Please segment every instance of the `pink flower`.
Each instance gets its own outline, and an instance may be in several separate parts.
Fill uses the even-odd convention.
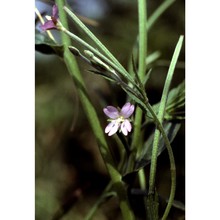
[[[42,26],[41,24],[41,29],[44,31],[52,29],[57,29],[58,17],[59,19],[58,13],[58,9],[57,5],[54,5],[52,9],[52,16],[46,16],[46,19],[49,21],[45,22]]]
[[[105,129],[105,133],[108,133],[108,136],[110,136],[114,134],[119,130],[119,132],[122,132],[126,137],[129,131],[130,133],[132,128],[129,118],[133,113],[135,108],[134,105],[133,105],[128,102],[123,106],[121,110],[119,110],[116,108],[112,106],[108,106],[102,110],[104,111],[104,112],[110,119],[107,120],[110,121],[110,122]]]

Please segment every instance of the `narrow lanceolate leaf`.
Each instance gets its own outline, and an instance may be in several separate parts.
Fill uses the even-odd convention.
[[[158,51],[156,51],[152,53],[147,56],[145,60],[147,66],[148,66],[152,63],[156,61],[161,55],[162,54]]]
[[[163,2],[153,13],[149,18],[148,21],[147,26],[147,30],[149,30],[158,19],[175,1],[176,0],[167,0]]]
[[[171,91],[169,94],[167,103],[165,115],[164,117],[168,120],[180,120],[185,119],[185,81],[183,81],[179,86],[172,90]]]
[[[151,160],[153,144],[154,134],[153,132],[148,138],[146,142],[144,143],[142,151],[139,158],[135,161],[134,166],[129,172],[125,173],[123,178],[129,178],[130,175],[134,175],[132,174],[135,173],[149,164],[150,164]],[[163,125],[165,132],[170,142],[171,143],[172,143],[176,136],[181,126],[181,123],[179,122],[170,122],[166,121]],[[164,151],[166,148],[166,146],[164,140],[162,136],[160,136],[159,144],[158,148],[158,152],[157,156],[161,155]]]
[[[45,34],[43,34],[37,30],[35,30],[35,47],[36,51],[38,51],[45,54],[55,54],[61,57],[63,57],[63,51],[64,53],[63,45],[59,44],[58,44],[53,41]]]
[[[174,72],[177,61],[177,60],[179,56],[183,41],[183,36],[180,36],[179,40],[177,44],[171,61],[167,76],[163,91],[163,92],[160,104],[158,116],[161,122],[163,121],[163,119],[165,111],[167,101],[170,87]]]
[[[80,20],[70,9],[65,6],[64,5],[64,9],[66,12],[78,27],[95,43],[99,50],[101,50],[104,54],[106,56],[115,64],[116,64],[125,77],[126,77],[130,80],[132,80],[131,76],[128,73],[125,69],[121,64],[114,56],[102,43]]]
[[[185,80],[176,87],[171,90],[170,91],[168,95],[164,118],[165,119],[169,121],[174,120],[181,120],[185,119]],[[158,114],[159,110],[160,102],[153,105],[153,108],[156,114]],[[150,113],[148,113],[148,117],[151,117]],[[148,124],[146,123],[150,121],[148,120],[143,124]]]
[[[141,156],[136,162],[135,170],[139,170],[140,168],[145,166],[149,164],[151,162],[152,150],[153,145],[154,133],[152,133],[145,143],[142,151]],[[177,134],[181,126],[181,123],[177,122],[171,122],[165,121],[167,122],[164,122],[163,126],[170,143],[173,141]],[[158,151],[157,156],[159,156],[166,148],[164,141],[164,140],[161,135],[160,138],[158,147]]]

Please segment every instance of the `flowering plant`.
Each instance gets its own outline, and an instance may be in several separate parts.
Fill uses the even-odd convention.
[[[41,25],[41,29],[44,31],[53,29],[57,29],[58,19],[59,18],[58,13],[58,9],[57,5],[54,5],[52,9],[52,15],[50,16],[47,15],[46,18],[48,21],[44,23],[46,24]]]
[[[134,110],[134,105],[133,105],[128,102],[128,103],[125,104],[120,111],[116,108],[112,106],[108,106],[102,110],[104,111],[104,112],[110,119],[107,120],[110,121],[110,122],[105,129],[105,133],[108,133],[108,136],[110,136],[114,134],[120,129],[119,131],[122,132],[126,137],[128,134],[128,132],[131,132],[132,127],[130,122],[128,118],[133,114]]]
[[[151,70],[159,57],[158,52],[149,55],[147,49],[147,41],[148,31],[164,10],[173,3],[173,0],[168,0],[168,3],[162,5],[147,19],[147,0],[138,0],[138,7],[139,21],[138,25],[139,31],[136,41],[132,49],[133,53],[128,62],[129,69],[125,68],[119,61],[105,46],[65,4],[63,0],[56,0],[56,4],[52,7],[52,16],[46,16],[47,21],[40,26],[40,30],[48,32],[39,33],[46,38],[52,28],[61,33],[61,44],[59,44],[59,53],[57,48],[58,44],[49,34],[50,39],[44,40],[41,45],[53,48],[54,53],[59,55],[66,66],[75,84],[84,113],[95,137],[103,160],[110,178],[110,181],[102,195],[88,213],[86,217],[87,220],[91,219],[97,209],[106,198],[113,196],[117,197],[121,211],[122,218],[125,220],[132,220],[139,215],[132,201],[137,201],[137,195],[143,196],[141,210],[143,211],[141,219],[157,220],[159,216],[163,219],[167,218],[174,203],[174,199],[176,187],[176,169],[173,151],[171,145],[180,128],[181,123],[184,118],[185,92],[184,87],[184,82],[178,85],[171,90],[171,83],[180,53],[183,42],[183,36],[180,36],[175,48],[168,70],[160,102],[152,105],[147,92],[147,83],[150,78]],[[89,72],[94,74],[101,79],[107,80],[110,86],[118,87],[127,98],[122,100],[124,104],[121,109],[113,106],[119,106],[121,100],[116,95],[116,99],[111,98],[111,103],[117,102],[111,105],[107,103],[106,99],[99,103],[103,112],[99,110],[100,106],[94,106],[90,92],[79,67],[77,63],[78,59],[80,59],[92,68]],[[158,156],[167,148],[170,163],[171,183],[170,190],[170,194],[165,207],[158,202],[160,196],[155,182],[156,178],[157,164]],[[91,44],[79,37],[68,28],[67,15],[74,23],[92,42]],[[79,186],[73,194],[76,201],[86,191],[83,186]],[[159,213],[159,205],[164,209],[163,214]],[[154,128],[151,134],[148,130],[148,125]],[[145,171],[148,164],[150,164],[149,174]],[[104,116],[108,117],[108,124],[103,120]],[[111,90],[112,97],[115,90]],[[110,145],[114,142],[114,148]],[[93,42],[96,46],[91,46]],[[42,47],[41,53],[45,47]],[[79,44],[79,48],[75,47]]]

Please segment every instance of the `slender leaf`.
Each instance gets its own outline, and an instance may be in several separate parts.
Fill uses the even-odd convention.
[[[165,0],[150,16],[148,19],[146,26],[146,30],[149,31],[156,22],[161,15],[176,1],[174,0]],[[138,36],[137,36],[135,44],[134,43],[132,53],[136,62],[138,56],[138,54],[137,56],[138,50]],[[131,58],[128,65],[129,67],[131,64]]]
[[[163,123],[167,100],[171,83],[173,76],[175,68],[181,49],[183,42],[183,36],[180,36],[180,37],[174,51],[166,79],[159,108],[158,119],[160,123]],[[154,140],[153,144],[150,170],[149,181],[149,193],[153,192],[155,187],[155,181],[156,173],[158,150],[159,143],[161,131],[157,128],[156,128],[154,136]],[[174,154],[173,156],[172,148],[167,148],[169,156],[170,161],[171,179],[171,190],[168,204],[163,215],[162,219],[166,219],[170,210],[172,203],[174,199],[176,186],[176,172]]]
[[[147,26],[147,30],[151,30],[150,29],[153,25],[164,12],[176,1],[174,0],[167,0],[163,2],[153,13],[150,17],[149,17]]]
[[[184,112],[185,106],[185,79],[184,81],[170,91],[168,95],[167,101],[164,118],[167,120],[183,120],[185,117],[185,110]],[[154,111],[158,114],[160,103],[158,103],[154,105],[153,106]],[[148,117],[151,117],[150,113],[148,113]],[[144,123],[144,124],[148,124],[147,123],[149,120]]]
[[[122,176],[125,181],[133,177],[135,172],[136,174],[138,171],[146,166],[151,163],[152,150],[153,146],[154,132],[153,132],[144,144],[142,151],[139,158],[135,161],[133,169],[131,169],[126,173]],[[178,132],[181,126],[181,123],[179,122],[169,122],[167,121],[163,124],[165,132],[170,142],[171,143],[172,143]],[[159,141],[158,152],[157,156],[161,155],[161,153],[163,153],[166,148],[166,146],[163,137],[161,136]]]
[[[174,205],[172,206],[183,211],[185,211],[185,204],[180,201],[174,200],[172,205]]]
[[[139,170],[140,168],[145,166],[149,164],[151,161],[152,151],[153,143],[154,133],[152,133],[145,143],[142,151],[141,156],[136,162],[135,170]],[[181,123],[177,122],[170,122],[166,121],[163,125],[167,136],[171,144],[178,132],[181,126]],[[164,140],[161,135],[160,137],[157,155],[158,157],[166,148],[164,141]]]
[[[150,68],[146,75],[144,79],[143,85],[145,85],[145,87],[147,83],[150,78],[152,72],[152,68],[151,70]]]
[[[80,27],[82,31],[84,31],[87,36],[91,39],[102,52],[117,65],[120,70],[125,76],[131,80],[133,79],[131,77],[125,69],[120,63],[114,56],[101,42],[80,20],[70,9],[65,6],[64,5],[64,9],[66,12],[71,18],[74,22],[74,23]]]
[[[156,61],[161,55],[162,54],[158,51],[156,51],[152,53],[147,56],[145,60],[147,66],[150,66],[148,65]]]

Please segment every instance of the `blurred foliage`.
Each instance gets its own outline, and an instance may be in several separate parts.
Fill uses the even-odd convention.
[[[60,57],[41,53],[45,51],[45,44],[39,48],[40,43],[36,41],[37,46],[36,59],[36,91],[35,95],[36,109],[36,144],[35,148],[36,174],[36,220],[42,220],[61,219],[66,220],[73,219],[80,220],[84,218],[107,184],[109,179],[106,170],[90,128],[83,112],[72,80]],[[184,34],[184,12],[185,2],[181,0],[174,3],[161,17],[149,32],[148,45],[148,54],[159,50],[160,56],[157,61],[151,64],[152,72],[146,88],[149,99],[152,104],[159,102],[168,68],[174,48],[180,34]],[[87,25],[93,32],[115,55],[126,68],[130,57],[132,46],[135,42],[138,29],[138,22],[136,1],[112,0],[105,0],[105,16],[97,18],[98,26]],[[122,106],[126,100],[126,94],[118,87],[109,83],[101,77],[89,72],[90,67],[83,62],[77,60],[87,85],[90,96],[104,128],[106,124],[106,119],[101,109],[107,104]],[[177,189],[175,199],[185,203],[185,156],[184,121],[182,121],[180,130],[172,144],[177,167]],[[169,162],[167,153],[162,153],[158,161],[157,183],[158,191],[163,198],[168,198],[170,181],[169,170]],[[94,219],[101,220],[122,219],[116,198],[110,198],[97,212]],[[183,62],[181,68],[177,67],[175,71],[172,87],[177,87],[183,80],[185,76],[184,64]],[[171,208],[170,219],[184,220],[184,213],[181,209]],[[163,1],[148,1],[148,14],[150,15]],[[67,1],[76,13],[80,14],[80,9],[78,1]],[[113,152],[115,149],[115,141],[107,137]],[[81,34],[74,26],[70,24],[71,31]],[[184,62],[184,48],[183,48],[179,61]],[[151,134],[152,126],[146,127],[146,133]],[[140,211],[136,203],[132,203],[135,210]],[[45,33],[37,33],[36,37],[45,36]],[[147,165],[144,172],[149,173]],[[56,32],[58,42],[59,38]]]
[[[61,45],[56,45],[58,44],[54,42],[46,35],[41,33],[40,31],[36,30],[35,31],[35,50],[41,52],[41,53],[50,54],[56,54],[60,56],[61,58],[63,55],[63,46]]]

